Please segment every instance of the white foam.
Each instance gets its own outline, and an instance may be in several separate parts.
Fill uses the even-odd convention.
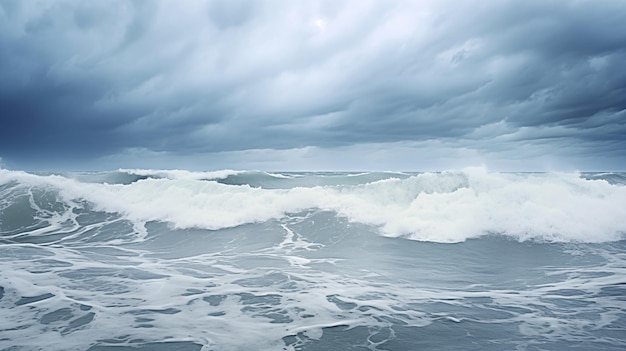
[[[507,235],[519,240],[602,242],[623,239],[626,228],[626,186],[614,185],[602,180],[586,180],[575,174],[512,174],[490,173],[483,169],[467,169],[462,171],[437,173],[425,173],[403,179],[388,179],[357,186],[299,188],[285,189],[266,189],[220,184],[213,181],[200,181],[200,174],[183,171],[165,171],[170,177],[163,179],[145,179],[127,185],[89,184],[57,176],[39,176],[21,172],[0,170],[0,184],[15,180],[25,186],[49,186],[57,188],[65,201],[73,203],[80,199],[88,200],[99,210],[119,213],[128,219],[139,224],[149,221],[166,221],[178,228],[197,228],[216,229],[281,218],[287,214],[315,208],[333,211],[353,221],[380,227],[382,234],[389,236],[401,236],[416,240],[443,242],[457,242],[491,233]],[[155,175],[159,171],[145,171]]]
[[[626,231],[626,187],[613,185],[603,181],[593,181],[582,179],[575,174],[549,174],[523,175],[488,173],[484,170],[470,169],[462,172],[437,174],[423,174],[404,180],[382,181],[354,191],[341,199],[344,204],[337,210],[352,220],[381,226],[384,233],[390,236],[405,236],[412,239],[442,242],[456,242],[490,233],[502,233],[520,240],[537,239],[552,241],[569,241],[596,242],[620,240]]]

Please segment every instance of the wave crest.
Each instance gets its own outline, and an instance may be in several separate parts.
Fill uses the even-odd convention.
[[[137,224],[144,224],[149,221],[165,221],[178,228],[198,227],[212,230],[281,218],[290,214],[307,210],[327,210],[353,221],[378,227],[383,235],[435,242],[456,242],[495,233],[511,237],[518,240],[598,242],[622,240],[626,231],[626,186],[575,174],[514,174],[490,173],[483,169],[468,169],[461,171],[390,176],[384,179],[358,184],[350,183],[305,187],[295,186],[270,189],[251,186],[247,184],[231,185],[218,182],[238,172],[232,171],[202,173],[155,171],[123,171],[141,178],[115,184],[87,182],[54,175],[44,176],[15,171],[0,170],[0,183],[4,188],[19,187],[44,187],[55,190],[61,200],[73,204],[65,208],[73,208],[81,201],[87,201],[97,210],[118,213]],[[293,177],[273,177],[273,182],[291,181]],[[268,178],[267,174],[256,172],[249,176]],[[10,199],[5,199],[2,206],[10,206]]]

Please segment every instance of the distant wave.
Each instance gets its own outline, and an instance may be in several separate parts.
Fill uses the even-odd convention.
[[[270,173],[257,171],[234,173],[216,181],[220,183],[230,185],[248,185],[252,187],[257,187],[269,189],[287,189],[297,187],[343,186],[363,184],[381,180],[400,177],[405,178],[410,176],[402,173],[380,172],[354,173],[346,172],[316,172],[294,173],[289,172],[281,173]]]

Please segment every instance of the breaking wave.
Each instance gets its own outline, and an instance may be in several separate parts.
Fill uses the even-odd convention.
[[[503,235],[521,241],[529,240],[555,242],[602,242],[622,240],[626,231],[626,188],[623,173],[592,174],[560,173],[493,173],[481,168],[470,168],[459,171],[411,174],[397,173],[295,173],[273,174],[262,172],[223,171],[205,172],[146,170],[123,170],[112,172],[53,174],[34,174],[18,171],[0,170],[0,208],[4,214],[17,207],[28,207],[37,219],[37,230],[61,227],[73,218],[72,213],[87,206],[95,210],[118,214],[140,228],[150,221],[166,222],[175,228],[198,228],[214,230],[277,219],[304,211],[330,211],[351,221],[376,227],[382,235],[434,242],[456,242],[491,234]],[[33,225],[33,223],[13,223],[14,227]]]

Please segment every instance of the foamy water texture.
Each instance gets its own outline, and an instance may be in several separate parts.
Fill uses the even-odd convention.
[[[434,349],[623,350],[626,346],[626,175],[621,173],[558,174],[550,173],[495,173],[476,168],[438,173],[275,173],[231,171],[200,172],[157,170],[121,170],[113,172],[45,174],[0,170],[0,350],[401,350]]]
[[[89,183],[56,175],[40,176],[25,173],[2,171],[0,178],[3,183],[17,182],[22,187],[38,188],[56,193],[68,213],[86,200],[95,210],[117,213],[140,227],[150,221],[166,221],[175,228],[198,228],[214,230],[277,219],[305,210],[322,210],[331,211],[351,221],[376,226],[383,235],[435,242],[458,242],[492,233],[510,236],[518,240],[537,239],[552,241],[602,242],[620,240],[626,230],[626,187],[603,180],[590,180],[575,174],[508,174],[488,173],[482,169],[471,169],[461,172],[429,173],[414,175],[377,174],[372,182],[366,177],[355,181],[349,176],[340,177],[343,182],[330,186],[297,183],[298,176],[288,177],[253,173],[251,178],[261,178],[258,184],[228,185],[219,181],[240,173],[232,171],[195,173],[186,171],[128,171],[124,176],[131,177],[135,175],[147,177],[127,184]],[[263,186],[263,176],[285,183],[287,189],[269,189]]]

